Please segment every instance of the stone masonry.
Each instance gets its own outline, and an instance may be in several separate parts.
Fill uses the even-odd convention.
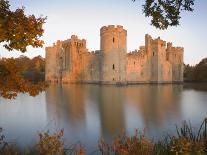
[[[101,28],[100,33],[100,50],[89,52],[86,46],[86,40],[80,39],[73,34],[70,39],[63,41],[59,41],[51,47],[46,47],[46,76],[45,74],[46,81],[51,82],[76,83],[89,83],[112,84],[125,84],[148,83],[166,83],[183,82],[183,55],[184,49],[180,47],[173,47],[171,43],[167,43],[159,38],[154,39],[148,34],[145,35],[145,46],[142,46],[137,50],[127,53],[127,31],[121,26],[108,25]]]

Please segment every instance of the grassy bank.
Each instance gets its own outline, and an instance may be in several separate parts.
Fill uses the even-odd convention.
[[[200,126],[196,129],[192,128],[191,123],[184,122],[181,127],[176,127],[176,132],[177,132],[176,136],[169,135],[160,141],[154,142],[151,140],[147,139],[143,133],[136,130],[134,135],[130,136],[125,133],[121,133],[115,138],[111,144],[106,143],[103,139],[99,140],[98,146],[98,150],[90,154],[114,155],[112,154],[119,155],[207,155],[207,118],[205,118]],[[64,129],[54,134],[50,134],[49,131],[44,133],[39,133],[39,140],[37,144],[32,148],[26,150],[28,151],[20,152],[18,149],[13,143],[6,142],[1,128],[0,131],[0,155],[61,155],[84,155],[87,149],[82,145],[72,144],[71,146],[65,147],[63,139],[64,133]]]

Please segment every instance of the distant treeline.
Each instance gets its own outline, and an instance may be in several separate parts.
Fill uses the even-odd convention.
[[[37,56],[31,59],[25,56],[21,56],[17,58],[15,58],[15,59],[17,66],[21,68],[22,72],[22,75],[24,79],[29,81],[33,83],[36,83],[45,81],[45,59],[43,57],[39,56]]]
[[[207,58],[205,58],[201,60],[198,64],[194,66],[190,66],[188,63],[188,65],[184,65],[184,81],[187,82],[207,82]]]

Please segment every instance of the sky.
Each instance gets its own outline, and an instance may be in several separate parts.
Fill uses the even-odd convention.
[[[142,13],[142,5],[145,0],[138,0],[134,3],[130,0],[10,0],[11,8],[13,10],[24,5],[26,14],[33,14],[37,16],[43,15],[48,17],[44,26],[45,31],[42,39],[44,40],[45,44],[43,48],[36,48],[29,47],[27,52],[23,54],[17,51],[8,51],[4,49],[3,44],[0,44],[0,57],[17,57],[21,55],[27,56],[31,58],[38,55],[45,57],[45,47],[50,46],[58,40],[67,40],[72,34],[78,35],[79,38],[87,40],[87,48],[91,51],[100,49],[100,27],[107,25],[122,25],[127,31],[127,50],[128,52],[138,48],[144,44],[145,34],[150,34],[152,38],[156,38],[160,36],[162,40],[173,43],[174,46],[184,47],[184,63],[194,65],[207,56],[207,50],[205,45],[207,44],[207,0],[195,0],[194,11],[192,12],[182,12],[181,15],[180,25],[176,27],[171,27],[166,30],[159,30],[150,25],[150,18],[146,18]]]

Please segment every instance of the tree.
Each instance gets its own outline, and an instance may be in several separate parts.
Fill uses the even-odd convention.
[[[151,17],[151,25],[155,26],[156,28],[163,29],[167,29],[169,25],[170,26],[177,26],[179,25],[180,15],[181,11],[193,11],[194,1],[195,0],[145,0],[145,4],[143,6],[143,14],[147,17]],[[137,0],[131,0],[134,2]]]
[[[11,11],[9,7],[10,7],[9,2],[8,0],[0,0],[0,42],[5,42],[4,47],[10,51],[14,49],[22,52],[26,52],[27,48],[27,46],[31,45],[33,47],[42,47],[44,43],[40,38],[43,34],[44,30],[43,29],[43,24],[45,23],[46,17],[41,17],[41,16],[37,18],[33,15],[29,15],[29,16],[25,15],[24,8],[19,8],[14,11]]]
[[[10,51],[15,49],[22,52],[26,52],[29,45],[35,48],[43,46],[44,42],[40,38],[43,34],[44,30],[42,25],[45,23],[46,17],[41,17],[41,16],[37,18],[33,15],[25,15],[24,8],[19,8],[12,12],[10,9],[9,0],[0,0],[0,43],[3,42],[6,49]],[[44,84],[33,84],[27,80],[23,79],[22,73],[26,67],[17,64],[16,60],[12,58],[8,59],[0,59],[0,97],[5,97],[3,98],[11,99],[16,97],[18,93],[28,93],[33,96],[44,90],[46,85]]]
[[[194,69],[194,80],[197,81],[201,81],[206,82],[207,80],[207,58],[202,59],[199,63],[199,64],[196,65]]]
[[[184,81],[193,81],[194,69],[196,67],[192,66],[188,65],[190,64],[185,65],[184,63],[184,71],[183,75],[184,77]]]
[[[187,81],[203,82],[207,82],[207,58],[205,58],[201,60],[197,65],[193,66],[188,65],[184,65],[184,80]]]
[[[21,74],[23,69],[22,67],[17,65],[15,59],[13,58],[7,58],[9,59],[4,58],[0,60],[0,97],[5,97],[3,98],[11,99],[16,97],[18,93],[28,93],[32,96],[34,96],[45,89],[45,85],[41,83],[36,84],[32,84],[32,83],[26,80],[24,80]]]

